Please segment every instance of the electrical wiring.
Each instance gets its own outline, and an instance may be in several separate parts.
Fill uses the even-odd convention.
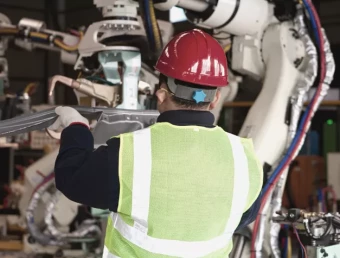
[[[145,25],[147,33],[148,39],[150,42],[153,50],[157,49],[156,48],[156,44],[154,34],[154,32],[152,28],[152,25],[149,7],[149,0],[141,0],[142,4],[140,6],[144,14],[143,18]]]
[[[24,93],[28,93],[31,89],[33,87],[37,84],[33,82],[31,83],[30,83],[25,87],[24,92]]]
[[[70,33],[74,35],[79,37],[82,36],[82,32],[81,31],[73,30],[75,29],[70,29]]]
[[[114,86],[114,84],[110,82],[105,79],[98,76],[89,76],[84,78],[90,81],[98,81],[106,84],[112,86]]]
[[[30,83],[25,87],[24,92],[25,93],[29,95],[29,96],[33,95],[36,90],[38,86],[38,83],[34,82]]]
[[[15,28],[1,28],[0,31],[0,36],[11,35],[15,35],[19,33],[19,30]]]
[[[302,254],[302,258],[308,258],[307,256],[307,252],[304,246],[301,241],[296,228],[294,224],[293,226],[294,232],[299,243],[301,248]]]
[[[298,127],[297,132],[285,156],[282,160],[279,165],[269,178],[266,185],[263,189],[261,196],[263,196],[261,205],[257,219],[255,220],[253,234],[251,244],[252,253],[250,257],[255,258],[255,242],[260,221],[261,215],[267,200],[276,184],[277,184],[279,180],[281,175],[289,165],[295,156],[298,149],[301,143],[304,138],[308,128],[310,125],[310,120],[313,114],[313,109],[316,104],[317,99],[321,92],[323,82],[325,78],[326,72],[326,67],[324,47],[324,42],[322,33],[321,28],[321,24],[319,18],[313,5],[310,0],[304,0],[304,5],[310,7],[306,10],[310,10],[313,21],[315,21],[316,27],[314,27],[314,32],[318,37],[318,45],[320,52],[320,82],[318,87],[313,97],[311,102],[307,108],[300,122]]]
[[[299,125],[299,127],[296,135],[287,153],[291,153],[294,152],[301,141],[302,137],[299,137],[304,133],[306,133],[306,129],[308,125],[308,123],[311,117],[312,113],[311,111],[315,104],[318,96],[320,94],[322,83],[325,77],[325,54],[323,51],[323,47],[324,43],[322,37],[320,21],[317,18],[316,20],[319,25],[317,33],[320,35],[320,60],[321,61],[320,68],[320,84],[311,102],[307,108],[307,109]],[[287,164],[286,160],[290,157],[286,155],[285,160],[284,158],[285,163],[281,162],[280,164],[276,170],[268,181],[272,181],[279,173],[279,172],[283,170],[282,167]],[[270,186],[271,185],[268,185],[264,188],[266,192]],[[310,7],[313,11],[314,6]],[[315,13],[316,15],[316,12],[314,8]]]
[[[38,43],[47,44],[49,43],[48,39],[39,38],[33,37],[30,38],[32,42]]]
[[[300,123],[299,128],[295,137],[292,144],[287,153],[291,154],[286,156],[275,171],[274,172],[268,181],[270,182],[278,176],[280,172],[284,170],[283,167],[286,167],[289,162],[289,159],[296,150],[302,139],[300,136],[306,133],[306,129],[308,125],[308,123],[311,117],[312,113],[311,111],[314,106],[316,101],[316,97],[320,94],[322,83],[325,76],[325,55],[322,50],[321,53],[320,57],[321,61],[321,70],[320,75],[321,73],[320,80],[321,82],[310,104],[307,108],[306,112],[305,112],[301,122]],[[272,186],[274,184],[267,184],[264,189],[265,193],[268,189],[268,188]],[[321,41],[319,46],[323,47],[323,41]],[[321,36],[322,34],[320,28],[318,32]]]
[[[77,44],[73,46],[71,46],[66,44],[58,38],[54,39],[54,44],[67,51],[68,51],[72,52],[77,50],[80,43],[83,37],[83,33],[81,32],[79,32],[80,36],[79,34],[79,39]]]
[[[319,206],[321,203],[321,208],[320,212],[325,212],[326,210],[324,199],[323,193],[322,189],[318,189],[318,191],[316,192],[318,192],[317,196],[318,204]]]
[[[49,35],[47,34],[42,33],[38,32],[31,32],[28,34],[32,37],[35,37],[44,39],[48,39],[49,37]]]
[[[311,1],[309,0],[299,0],[302,1],[309,15],[309,18],[311,22],[312,26],[314,30],[317,30],[318,26],[316,21],[314,17],[315,14],[310,6],[307,1]],[[316,42],[319,42],[320,41],[319,36],[318,34],[315,34]]]
[[[161,51],[162,49],[162,39],[160,31],[157,20],[154,7],[153,0],[149,0],[149,5],[151,24],[153,29],[155,40],[155,46],[157,51]]]
[[[152,50],[156,53],[162,50],[163,46],[162,38],[160,30],[158,24],[156,16],[154,7],[153,0],[139,0],[140,10],[142,18],[146,32],[148,40]]]
[[[284,242],[283,253],[282,252],[282,257],[285,258],[287,257],[288,245],[288,237],[287,237]]]
[[[67,51],[71,51],[70,52],[78,50],[78,47],[80,43],[83,38],[83,36],[84,36],[82,31],[79,31],[79,39],[77,44],[73,46],[70,46],[66,44],[62,41],[59,39],[58,38],[54,39],[54,44],[55,44],[61,48]]]
[[[290,226],[288,225],[283,225],[283,230],[284,230],[286,235],[287,235],[285,239],[285,245],[284,243],[283,254],[282,252],[283,256],[281,257],[286,258],[291,257],[291,253],[288,253],[292,251],[290,250],[289,249],[290,241],[289,230]]]
[[[288,238],[287,243],[288,241],[287,246],[287,258],[292,258],[292,249],[291,238],[289,235]]]
[[[82,38],[83,38],[83,33],[79,31],[79,40],[77,44],[73,46],[68,45],[63,42],[61,38],[57,37],[54,38],[52,42],[49,41],[52,39],[50,39],[52,35],[46,33],[40,32],[36,32],[32,31],[34,32],[29,32],[28,36],[32,41],[42,43],[48,44],[50,42],[62,49],[69,52],[72,52],[77,50]],[[20,33],[21,31],[17,28],[1,28],[0,31],[0,36],[5,35],[3,36],[9,35],[25,37],[25,33]]]
[[[61,49],[71,52],[76,51],[78,49],[78,45],[73,46],[69,46],[64,43],[60,40],[59,39],[55,39],[54,42],[54,44],[61,48]]]
[[[228,45],[224,47],[224,51],[226,54],[229,50],[230,52],[231,46],[231,44],[228,44]]]

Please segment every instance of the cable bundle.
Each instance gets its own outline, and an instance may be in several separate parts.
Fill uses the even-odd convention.
[[[323,84],[326,77],[326,58],[324,48],[325,43],[322,32],[320,20],[318,16],[314,6],[310,0],[302,0],[305,8],[309,15],[316,41],[319,50],[320,62],[320,75],[319,84],[315,93],[311,101],[303,115],[298,127],[297,132],[286,154],[268,180],[262,191],[261,196],[262,201],[259,213],[260,215],[273,189],[277,184],[282,174],[290,164],[297,154],[298,150],[302,143],[309,128],[310,123],[313,113],[314,108],[317,104],[317,100],[321,93]],[[251,249],[252,251],[251,258],[256,258],[255,249],[255,243],[257,234],[259,227],[261,217],[257,216],[254,226],[251,244]]]

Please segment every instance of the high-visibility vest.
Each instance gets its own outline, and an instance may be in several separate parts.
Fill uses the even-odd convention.
[[[120,187],[119,203],[117,213],[111,213],[108,219],[103,257],[108,258],[119,257],[123,258],[196,257],[228,257],[232,247],[232,236],[241,219],[242,214],[249,209],[258,196],[262,187],[263,175],[260,163],[256,157],[251,139],[244,139],[225,132],[220,127],[208,128],[193,126],[175,126],[168,123],[157,123],[149,128],[130,133],[120,135],[119,173]]]

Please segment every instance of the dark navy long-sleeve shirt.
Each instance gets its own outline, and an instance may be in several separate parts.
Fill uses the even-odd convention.
[[[55,165],[55,173],[56,187],[67,197],[71,200],[94,208],[105,209],[116,212],[118,207],[119,193],[120,188],[118,175],[120,138],[113,138],[107,141],[107,145],[98,148],[94,151],[94,140],[92,134],[88,128],[82,125],[76,124],[64,129],[61,136],[61,143],[59,153]],[[202,111],[190,111],[178,110],[164,112],[158,118],[157,122],[167,122],[179,126],[184,126],[193,125],[213,128],[214,118],[213,113]],[[248,211],[243,214],[238,230],[254,221],[258,212],[261,203],[260,196]]]

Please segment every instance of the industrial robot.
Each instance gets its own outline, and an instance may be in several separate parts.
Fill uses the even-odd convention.
[[[278,241],[280,226],[283,222],[303,225],[303,221],[308,219],[308,226],[298,232],[303,235],[315,237],[332,234],[332,241],[321,242],[311,241],[307,243],[309,250],[317,250],[322,247],[327,252],[340,253],[340,246],[337,239],[337,213],[311,214],[304,211],[296,211],[297,220],[289,220],[291,212],[277,214],[281,209],[281,200],[290,162],[296,157],[302,145],[310,125],[310,121],[332,82],[335,66],[328,40],[322,28],[314,7],[310,0],[297,1],[293,0],[220,0],[216,1],[186,0],[156,0],[152,1],[110,0],[94,0],[94,4],[101,9],[105,20],[90,25],[83,36],[77,36],[50,31],[26,19],[24,24],[16,26],[3,22],[0,27],[8,29],[17,42],[23,46],[55,48],[61,50],[61,59],[74,65],[75,69],[86,75],[76,79],[57,76],[52,78],[50,92],[52,96],[57,82],[73,88],[81,105],[83,98],[89,97],[93,112],[103,106],[128,113],[133,114],[135,119],[146,110],[145,93],[152,95],[153,85],[157,83],[157,75],[153,70],[142,65],[143,54],[151,58],[160,51],[171,34],[163,34],[172,26],[164,22],[157,21],[154,14],[154,8],[166,11],[176,6],[184,9],[187,19],[197,27],[209,30],[216,39],[220,40],[222,34],[224,39],[221,43],[230,59],[230,68],[232,75],[231,86],[224,94],[225,98],[231,100],[235,95],[240,76],[248,76],[263,83],[261,91],[248,113],[238,136],[253,138],[255,149],[262,163],[265,176],[264,188],[261,194],[262,202],[256,221],[245,230],[235,233],[233,251],[230,257],[266,257],[281,257]],[[71,202],[64,197],[59,196],[54,201],[47,198],[45,205],[50,208],[43,219],[53,237],[62,242],[68,239],[60,233],[60,227],[69,225],[76,215],[77,204]],[[54,153],[35,164],[43,168],[47,176],[53,169]],[[0,132],[0,136],[12,133],[9,128],[15,129],[18,133],[23,131],[19,118],[12,123],[8,122]],[[310,89],[313,85],[317,86],[316,93],[305,110],[303,104]],[[27,181],[27,189],[33,189],[41,183],[41,179]],[[24,214],[33,201],[22,199],[21,210]],[[144,125],[150,124],[157,114],[150,111]],[[36,168],[28,169],[26,179],[33,178]],[[69,46],[77,44],[78,58],[72,52]],[[145,46],[138,39],[143,39],[147,46],[154,51],[145,51]],[[218,116],[223,106],[222,102],[214,112]],[[99,122],[107,124],[108,118],[102,115]],[[92,231],[94,235],[99,231],[91,223]],[[49,112],[48,124],[52,123],[52,113]],[[52,216],[59,229],[50,223]],[[319,217],[317,224],[309,218]],[[48,132],[54,137],[58,138],[58,133]],[[41,42],[42,37],[48,42],[48,46]],[[26,126],[27,131],[38,127]],[[35,42],[35,37],[40,38],[40,44]],[[316,251],[311,257],[319,257]],[[137,15],[138,6],[142,17]],[[94,123],[94,132],[99,123]],[[104,113],[110,109],[99,109]],[[85,114],[88,110],[78,109]],[[102,215],[106,212],[95,211]],[[80,237],[85,238],[89,236],[85,234]],[[47,123],[39,124],[46,127]]]

